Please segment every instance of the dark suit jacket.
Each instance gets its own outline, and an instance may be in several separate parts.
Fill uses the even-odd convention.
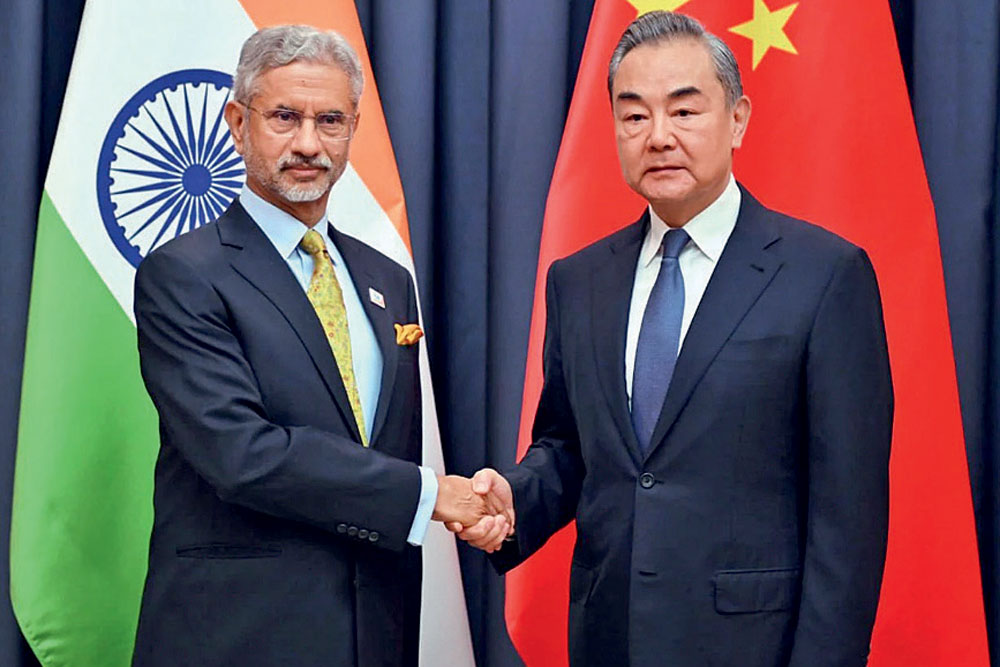
[[[686,336],[648,454],[641,456],[630,418],[624,375],[624,352],[628,312],[638,254],[649,224],[648,217],[551,266],[548,277],[543,387],[530,450],[509,476],[515,495],[517,538],[494,557],[504,571],[536,551],[552,533],[576,518],[577,538],[571,568],[569,623],[570,658],[573,665],[779,666],[864,665],[877,604],[886,545],[892,390],[879,294],[871,264],[862,250],[817,227],[765,209],[744,190],[739,217]]]
[[[302,288],[270,242],[237,202],[216,221],[167,243],[143,260],[136,277],[135,306],[142,374],[160,417],[161,446],[155,472],[154,524],[133,665],[230,665],[416,665],[420,580],[419,551],[406,544],[420,489],[421,424],[417,348],[397,346],[392,324],[418,321],[414,290],[407,270],[360,242],[330,229],[330,234],[347,263],[377,338],[385,362],[370,448],[364,449],[334,357],[318,319]],[[369,302],[369,286],[385,295],[385,309]]]

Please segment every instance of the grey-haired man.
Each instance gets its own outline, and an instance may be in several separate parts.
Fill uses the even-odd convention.
[[[637,222],[552,265],[547,281],[544,380],[530,448],[518,466],[504,474],[483,470],[473,480],[497,508],[516,511],[516,535],[510,540],[486,524],[461,531],[462,538],[489,550],[502,572],[519,564],[573,518],[578,535],[570,568],[569,653],[573,666],[861,667],[866,662],[886,550],[892,391],[879,291],[865,251],[815,226],[766,209],[732,178],[732,152],[741,145],[751,112],[735,60],[725,44],[688,16],[654,11],[637,18],[626,30],[612,56],[608,78],[620,164],[626,182],[649,203]]]
[[[418,465],[422,453],[418,346],[397,340],[395,325],[416,325],[417,307],[412,281],[406,269],[336,229],[326,216],[329,191],[344,171],[358,118],[363,75],[355,52],[339,35],[303,26],[279,26],[259,31],[244,43],[234,81],[234,99],[224,111],[236,149],[245,158],[247,181],[237,201],[216,221],[162,246],[147,257],[137,272],[135,306],[143,377],[160,417],[161,447],[155,473],[154,524],[133,665],[257,665],[416,665],[420,605],[420,544],[430,518],[472,523],[484,515],[484,504],[463,478],[441,477]]]

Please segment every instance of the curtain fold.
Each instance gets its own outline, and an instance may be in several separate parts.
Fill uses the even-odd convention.
[[[900,43],[909,45],[910,52],[902,54],[911,72],[911,100],[937,216],[956,365],[979,542],[984,594],[993,663],[997,664],[1000,584],[1000,510],[1000,471],[995,451],[998,444],[998,338],[997,245],[1000,226],[997,216],[998,140],[998,104],[1000,100],[1000,7],[997,2],[912,3],[912,29]],[[901,233],[905,233],[905,221],[901,221]]]
[[[0,183],[0,199],[5,211],[0,241],[0,366],[0,531],[0,560],[3,570],[1,588],[6,602],[0,609],[0,664],[24,667],[38,664],[20,633],[9,602],[9,537],[11,498],[27,312],[38,207],[83,6],[83,0],[66,0],[58,4],[33,0],[5,0],[0,22],[0,90],[5,91],[0,101],[0,136],[6,169]]]

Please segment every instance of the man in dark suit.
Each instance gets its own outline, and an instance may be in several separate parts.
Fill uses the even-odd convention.
[[[258,31],[243,47],[225,117],[247,170],[246,188],[220,219],[165,245],[148,256],[137,271],[135,306],[143,377],[160,417],[161,447],[155,473],[155,517],[133,665],[416,665],[420,606],[420,544],[431,516],[473,524],[483,515],[483,501],[463,478],[439,477],[421,465],[421,425],[416,296],[407,270],[327,223],[329,190],[344,171],[357,122],[363,75],[356,54],[339,35],[301,26],[281,26]]]
[[[874,272],[864,251],[826,231],[767,209],[732,180],[732,152],[739,147],[751,113],[729,48],[689,17],[658,11],[640,17],[628,27],[611,59],[609,81],[620,160],[627,183],[650,203],[647,211],[628,227],[551,266],[547,281],[544,380],[530,448],[519,465],[502,476],[489,469],[476,474],[473,487],[518,519],[513,537],[497,526],[473,526],[460,536],[489,551],[501,572],[514,567],[574,518],[577,532],[570,582],[569,647],[572,665],[852,666],[865,664],[877,604],[886,546],[892,391],[881,307]]]

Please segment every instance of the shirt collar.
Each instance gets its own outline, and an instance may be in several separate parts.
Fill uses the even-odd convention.
[[[239,197],[241,204],[286,262],[295,251],[309,227],[288,213],[263,199],[244,184]],[[333,248],[328,233],[328,216],[325,212],[323,217],[313,228],[321,234],[328,249]]]
[[[741,193],[734,178],[731,174],[729,183],[717,199],[683,226],[694,244],[713,263],[717,262],[735,225],[741,202]],[[657,257],[664,235],[670,229],[649,206],[650,226],[640,253],[639,266],[644,268]]]

